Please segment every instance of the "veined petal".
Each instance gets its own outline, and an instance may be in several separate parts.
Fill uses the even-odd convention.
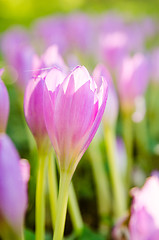
[[[92,80],[92,79],[87,70],[84,66],[77,66],[66,78],[63,83],[63,87],[64,91],[65,92],[68,86],[70,79],[72,76],[73,74],[74,80],[74,84],[75,82],[74,89],[75,92],[83,85],[88,81],[90,82],[90,89],[91,87],[92,91],[95,91],[96,86],[95,85],[93,81]]]

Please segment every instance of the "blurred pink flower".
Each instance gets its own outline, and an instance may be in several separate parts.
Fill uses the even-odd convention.
[[[82,50],[86,51],[90,49],[91,45],[92,37],[92,27],[90,18],[86,15],[82,13],[75,13],[67,17],[66,21],[67,33],[66,31],[67,36],[67,40],[69,44],[69,48],[71,51],[73,47],[74,48],[77,50]]]
[[[13,144],[9,138],[6,134],[0,134],[0,172],[1,170],[0,179],[0,226],[3,222],[3,227],[5,223],[7,227],[11,228],[14,233],[20,237],[21,237],[23,224],[24,224],[24,215],[26,210],[27,204],[27,193],[25,188],[25,184],[23,181],[21,174],[19,162],[20,158]],[[0,229],[2,232],[3,230],[4,229]]]
[[[143,95],[146,89],[148,83],[149,77],[149,67],[148,62],[146,58],[143,54],[139,53],[138,53],[131,57],[125,57],[122,63],[121,68],[118,74],[119,78],[117,82],[118,86],[119,96],[120,96],[121,104],[129,108],[130,107],[134,106],[134,102],[135,98]]]
[[[65,53],[68,47],[67,33],[66,30],[67,30],[66,26],[66,22],[67,22],[65,18],[61,16],[56,16],[54,17],[42,18],[35,23],[33,29],[34,34],[35,36],[36,42],[42,42],[43,46],[44,44],[43,51],[50,46],[54,44],[55,44],[58,46],[60,53],[61,54]]]
[[[47,48],[45,52],[43,53],[41,57],[37,57],[35,60],[37,61],[35,62],[34,60],[34,67],[33,76],[36,76],[46,74],[46,72],[49,72],[51,68],[55,67],[63,71],[63,72],[67,72],[68,71],[67,66],[66,66],[62,57],[59,52],[58,46],[56,45],[51,45],[51,46]]]
[[[32,73],[34,62],[35,53],[33,49],[30,45],[29,40],[27,34],[23,29],[15,28],[16,29],[11,29],[9,30],[3,35],[2,40],[2,52],[5,58],[7,63],[12,67],[14,68],[15,73],[14,77],[13,75],[10,77],[15,78],[14,81],[17,81],[17,85],[19,86],[22,91],[24,91],[27,84],[32,75]]]
[[[103,123],[106,123],[111,126],[115,126],[116,120],[117,122],[119,104],[118,103],[118,99],[117,95],[113,82],[109,73],[103,64],[98,64],[95,68],[93,72],[93,78],[97,83],[103,76],[106,80],[107,79],[109,86],[109,92],[107,102],[107,106],[104,113],[103,118]]]
[[[120,66],[120,64],[126,54],[128,50],[128,38],[125,32],[123,31],[116,31],[114,32],[108,33],[104,35],[103,34],[101,35],[99,40],[101,57],[103,57],[102,58],[110,69],[114,72],[116,72]]]
[[[69,170],[73,173],[80,159],[88,147],[97,130],[101,120],[105,108],[107,97],[107,81],[103,78],[96,83],[90,76],[88,72],[85,67],[77,66],[66,78],[62,77],[62,73],[56,69],[51,70],[48,74],[45,79],[46,87],[45,87],[44,110],[45,120],[48,133],[58,158],[61,169]]]
[[[159,180],[158,176],[153,176],[149,177],[144,185],[141,189],[136,188],[132,189],[133,201],[131,209],[131,215],[129,224],[130,234],[130,239],[133,240],[139,239],[140,240],[155,240],[159,239],[159,208],[158,204],[159,200]]]
[[[1,81],[1,76],[3,72],[3,69],[0,69],[0,133],[5,132],[7,124],[9,112],[9,98],[7,90],[2,80]]]

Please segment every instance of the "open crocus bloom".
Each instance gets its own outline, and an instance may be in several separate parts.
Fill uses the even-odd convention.
[[[139,239],[142,240],[155,240],[159,239],[159,208],[158,204],[159,200],[159,180],[158,176],[153,176],[149,178],[148,178],[145,184],[141,190],[137,189],[138,188],[133,189],[132,194],[134,198],[133,200],[133,204],[131,210],[131,214],[129,226],[130,232],[130,239],[133,240]]]
[[[46,77],[45,80],[46,85],[44,95],[44,109],[45,121],[49,136],[52,142],[54,148],[58,157],[60,169],[72,171],[72,175],[78,163],[78,162],[86,150],[95,134],[97,130],[99,125],[105,108],[107,97],[107,91],[108,87],[105,79],[101,77],[101,81],[98,81],[99,85],[91,78],[88,72],[85,67],[78,66],[64,79],[62,72],[55,68],[50,71]]]
[[[9,98],[7,90],[2,80],[1,81],[1,76],[3,72],[3,69],[0,69],[0,133],[3,132],[5,132],[7,124],[9,111]]]

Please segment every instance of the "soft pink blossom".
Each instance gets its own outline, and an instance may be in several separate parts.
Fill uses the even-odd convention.
[[[115,31],[117,32],[113,32],[105,34],[101,34],[99,41],[100,46],[100,50],[101,56],[102,58],[110,69],[114,72],[119,68],[121,62],[126,54],[128,50],[128,37],[125,32],[121,31]]]
[[[20,169],[20,165],[19,164],[20,158],[13,144],[9,138],[6,134],[0,134],[0,172],[1,170],[0,176],[0,225],[2,224],[1,223],[6,224],[6,227],[10,227],[14,233],[20,237],[22,233],[22,229],[24,222],[24,215],[26,210],[27,204],[27,194],[25,186],[25,184],[23,181]]]
[[[139,239],[142,240],[155,240],[159,238],[159,208],[158,204],[159,200],[159,180],[158,176],[153,176],[149,177],[144,185],[141,189],[136,188],[132,189],[133,201],[131,209],[131,215],[129,224],[130,234],[130,239],[133,240]]]
[[[16,81],[19,88],[23,91],[24,91],[26,86],[32,75],[32,69],[33,71],[35,53],[33,49],[30,44],[27,34],[23,29],[15,28],[16,29],[11,29],[9,30],[3,35],[2,40],[2,51],[5,59],[8,65],[14,69],[15,73],[15,74],[10,77],[15,78],[14,81]]]
[[[95,134],[97,130],[101,120],[105,108],[107,97],[107,82],[103,77],[97,84],[90,76],[88,72],[85,67],[78,66],[68,75],[64,78],[59,70],[55,69],[49,72],[45,79],[46,87],[45,87],[44,110],[45,120],[48,133],[58,158],[61,169],[69,170],[73,173],[80,159],[86,150]]]
[[[123,105],[130,107],[134,106],[134,102],[135,98],[143,95],[146,89],[148,83],[149,77],[149,67],[148,62],[146,58],[143,54],[139,53],[137,53],[132,57],[125,57],[122,63],[121,68],[118,74],[119,78],[118,79],[118,89],[120,97],[121,103]]]

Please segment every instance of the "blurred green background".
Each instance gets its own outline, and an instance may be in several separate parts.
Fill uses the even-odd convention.
[[[4,0],[0,0],[0,31],[4,30],[8,27],[13,24],[20,24],[29,25],[35,19],[42,16],[50,15],[54,13],[59,13],[64,14],[68,13],[72,11],[85,11],[89,13],[99,13],[104,11],[111,10],[122,12],[133,16],[140,17],[146,15],[151,15],[158,18],[159,12],[159,0],[124,0],[120,1],[102,0],[61,0],[55,1],[45,0]]]

